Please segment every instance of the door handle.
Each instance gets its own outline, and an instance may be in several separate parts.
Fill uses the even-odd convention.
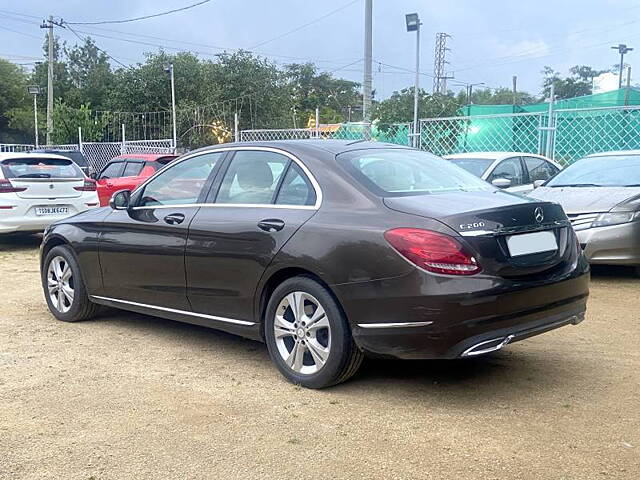
[[[285,226],[285,222],[279,219],[264,219],[257,224],[258,227],[263,230],[269,232],[273,232],[282,230]]]
[[[164,217],[164,221],[168,224],[172,225],[176,224],[180,224],[184,221],[185,217],[184,215],[179,213],[174,213],[176,214],[171,214]]]

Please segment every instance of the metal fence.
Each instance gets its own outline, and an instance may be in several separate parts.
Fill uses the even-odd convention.
[[[67,151],[80,150],[85,156],[90,166],[96,171],[101,170],[108,161],[117,156],[125,154],[148,153],[172,153],[174,150],[172,146],[173,143],[171,139],[162,139],[158,140],[139,140],[119,142],[83,142],[76,144],[54,145],[39,145],[37,149],[49,149]],[[0,152],[28,152],[36,148],[33,144],[0,144]]]

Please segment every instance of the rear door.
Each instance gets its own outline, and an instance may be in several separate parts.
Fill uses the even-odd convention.
[[[195,313],[209,314],[233,320],[254,321],[253,314],[254,297],[259,280],[272,259],[290,237],[318,210],[319,192],[313,185],[309,175],[293,156],[273,150],[247,147],[239,150],[227,161],[226,170],[214,186],[205,206],[198,211],[190,227],[185,259],[188,297]]]
[[[126,210],[114,210],[104,221],[100,237],[99,252],[103,278],[104,297],[117,302],[135,302],[149,307],[177,309],[183,311],[190,311],[186,295],[184,256],[189,225],[207,194],[210,183],[221,163],[224,153],[201,153],[169,167],[142,187],[132,199],[132,207]]]
[[[100,205],[103,206],[107,205],[112,195],[117,191],[117,187],[114,182],[121,176],[125,165],[125,161],[112,161],[107,164],[98,175],[96,179],[98,193],[100,201]]]

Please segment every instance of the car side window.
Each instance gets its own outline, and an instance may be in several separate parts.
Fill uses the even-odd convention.
[[[118,178],[121,176],[124,165],[124,162],[114,162],[109,164],[103,169],[98,178],[99,179],[105,179]]]
[[[240,150],[235,153],[224,176],[215,203],[240,204],[273,204],[275,193],[284,172],[290,161],[288,157],[274,152],[246,150]]]
[[[524,157],[525,162],[529,175],[530,182],[534,182],[540,180],[546,181],[558,172],[558,170],[555,166],[543,159],[535,157]]]
[[[292,162],[284,178],[276,199],[276,204],[287,205],[314,205],[316,201],[316,194],[310,182],[299,166]]]
[[[169,167],[145,185],[137,206],[154,206],[191,204],[196,203],[209,177],[224,155],[224,152],[212,152],[193,157]]]
[[[127,162],[122,175],[124,177],[130,177],[139,175],[145,163],[141,162]]]
[[[488,179],[489,183],[496,179],[501,178],[507,179],[511,181],[511,186],[516,186],[524,184],[524,174],[521,162],[519,157],[512,157],[503,160],[495,167]]]

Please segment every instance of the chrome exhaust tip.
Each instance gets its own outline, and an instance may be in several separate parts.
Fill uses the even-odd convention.
[[[466,350],[459,356],[463,357],[469,357],[481,355],[499,350],[509,343],[514,337],[514,335],[509,335],[509,336],[497,338],[481,342],[470,347]]]

